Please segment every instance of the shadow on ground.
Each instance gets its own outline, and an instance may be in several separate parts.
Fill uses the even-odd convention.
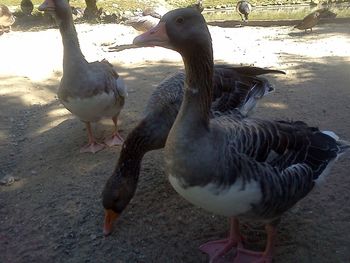
[[[116,147],[94,154],[79,154],[79,147],[87,141],[84,126],[80,121],[64,110],[55,97],[60,73],[42,83],[34,83],[24,78],[13,77],[2,79],[0,85],[7,85],[0,97],[1,127],[1,138],[8,138],[9,144],[1,144],[1,170],[18,176],[21,180],[8,187],[0,187],[0,262],[166,262],[206,262],[207,258],[196,249],[203,242],[224,237],[228,229],[227,218],[213,215],[191,205],[175,193],[168,183],[163,170],[162,150],[149,153],[144,158],[139,185],[136,195],[116,226],[114,234],[104,239],[102,232],[103,211],[101,204],[101,191],[106,180],[111,174],[119,154],[120,147]],[[349,61],[338,57],[323,58],[316,62],[295,59],[294,55],[283,53],[280,58],[286,65],[288,76],[270,77],[277,91],[262,102],[257,110],[257,116],[278,119],[300,119],[324,129],[331,129],[350,140],[350,125],[348,121],[350,92],[348,88],[349,78]],[[276,262],[292,263],[297,262],[345,262],[350,256],[348,249],[350,243],[347,235],[350,231],[348,186],[349,180],[345,161],[341,161],[334,170],[333,175],[323,187],[313,193],[284,216],[280,229],[276,250]],[[120,64],[116,65],[129,87],[129,98],[120,118],[121,135],[125,137],[136,126],[149,96],[161,79],[180,68],[177,63],[161,62],[127,68]],[[260,232],[245,230],[244,233],[252,233],[249,248],[264,249],[264,236]],[[112,131],[112,123],[107,121],[94,125],[94,130],[100,138]]]

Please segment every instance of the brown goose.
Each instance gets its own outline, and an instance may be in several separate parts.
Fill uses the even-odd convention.
[[[0,34],[1,36],[4,32],[8,32],[11,30],[11,26],[15,21],[15,17],[14,17],[9,9],[6,5],[0,4]]]
[[[104,148],[105,145],[97,142],[93,136],[90,123],[95,122],[104,117],[112,118],[115,126],[115,130],[111,138],[104,141],[109,146],[122,144],[123,140],[119,134],[117,128],[117,124],[118,116],[124,104],[127,93],[126,88],[122,80],[111,64],[105,61],[88,63],[81,51],[77,35],[72,18],[71,8],[66,0],[46,0],[39,8],[39,10],[53,12],[59,20],[59,27],[62,38],[64,50],[63,61],[63,76],[58,91],[58,96],[61,102],[67,109],[86,123],[89,141],[87,145],[82,148],[80,152],[90,152],[94,153]]]
[[[246,117],[228,111],[210,118],[214,69],[211,37],[205,21],[201,14],[190,9],[177,9],[164,15],[156,27],[134,39],[134,44],[141,46],[160,46],[174,50],[181,54],[185,65],[186,73],[184,98],[179,112],[166,140],[165,149],[165,158],[166,170],[170,183],[178,193],[190,202],[211,212],[231,217],[231,230],[228,238],[210,242],[201,246],[201,250],[209,254],[211,262],[223,262],[222,256],[232,249],[236,249],[235,259],[229,259],[236,263],[249,262],[272,263],[273,249],[277,233],[276,228],[282,214],[304,197],[328,174],[332,165],[340,155],[350,150],[350,143],[341,140],[332,132],[323,132],[302,122],[272,121]],[[239,231],[239,221],[242,218],[249,220],[265,222],[268,237],[265,251],[260,253],[244,249]]]
[[[104,235],[111,234],[113,222],[122,213],[134,195],[137,185],[142,158],[149,151],[163,148],[170,129],[173,124],[181,105],[184,91],[185,72],[181,71],[170,76],[161,82],[153,93],[148,101],[144,115],[142,119],[136,127],[130,132],[123,145],[117,165],[112,175],[107,181],[103,191],[103,204],[105,212]],[[211,108],[211,115],[214,116],[219,113],[226,112],[237,109],[243,114],[249,114],[255,106],[258,100],[266,94],[272,92],[273,88],[266,79],[256,76],[269,73],[280,73],[284,74],[284,72],[276,70],[265,69],[254,67],[232,67],[221,65],[215,66],[213,81],[213,104]]]
[[[336,16],[336,14],[332,12],[327,8],[323,8],[315,11],[303,18],[303,20],[298,24],[293,27],[301,30],[305,30],[305,34],[307,31],[309,28],[312,33],[312,28],[318,23],[321,18],[335,18]]]

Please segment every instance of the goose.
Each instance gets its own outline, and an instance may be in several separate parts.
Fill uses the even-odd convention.
[[[9,9],[6,5],[0,4],[0,35],[1,35],[5,32],[9,32],[11,28],[11,25],[15,22],[15,18]]]
[[[162,15],[168,11],[164,8],[161,8],[149,7],[145,9],[144,9],[140,15],[133,16],[126,19],[125,24],[126,25],[131,26],[138,31],[145,32],[157,25]]]
[[[80,49],[79,42],[72,18],[71,8],[66,0],[47,0],[39,6],[39,11],[47,11],[54,12],[59,21],[59,27],[62,38],[64,50],[63,59],[63,74],[58,91],[58,97],[62,104],[72,113],[80,118],[86,125],[88,136],[88,144],[81,148],[80,152],[90,152],[94,153],[103,149],[105,144],[109,146],[122,144],[123,140],[118,132],[117,125],[119,113],[123,107],[127,93],[126,87],[122,79],[107,60],[103,60],[100,62],[87,62]],[[103,144],[97,142],[93,135],[90,123],[97,121],[104,117],[112,118],[115,128],[112,137],[105,140]]]
[[[163,6],[160,6],[156,7],[150,7],[146,8],[142,11],[141,15],[133,16],[126,19],[125,24],[131,26],[138,31],[143,32],[145,32],[157,25],[162,16],[163,15],[168,12],[168,9]],[[204,10],[203,5],[203,0],[199,0],[194,4],[187,6],[193,8],[201,12]]]
[[[203,0],[197,0],[197,2],[193,4],[188,5],[187,7],[189,7],[197,9],[197,11],[201,12],[202,13],[204,9],[203,2]]]
[[[296,28],[300,30],[305,30],[305,34],[307,32],[307,28],[308,30],[309,28],[312,33],[312,28],[317,24],[320,19],[320,12],[316,11],[315,11],[303,18],[303,19],[301,22],[294,26],[294,28]]]
[[[277,233],[276,229],[282,214],[306,196],[328,173],[339,156],[350,150],[350,144],[338,138],[334,132],[322,131],[301,121],[274,121],[242,116],[238,114],[226,113],[210,118],[211,98],[212,94],[213,52],[210,33],[203,17],[200,13],[190,9],[178,9],[169,12],[163,16],[160,22],[156,27],[134,39],[133,44],[141,46],[159,46],[177,51],[182,56],[186,73],[184,97],[178,114],[166,140],[164,151],[165,168],[170,184],[179,194],[191,203],[213,213],[230,217],[230,232],[228,238],[204,244],[199,248],[210,256],[210,262],[222,262],[223,258],[233,247],[237,250],[232,262],[272,262],[273,252]],[[264,252],[250,251],[244,248],[239,230],[239,223],[241,219],[264,222],[267,235],[267,243]]]
[[[312,28],[318,23],[321,18],[335,18],[336,16],[336,14],[332,12],[327,8],[323,8],[315,11],[303,18],[303,19],[301,22],[294,26],[294,28],[296,28],[300,30],[305,30],[305,34],[307,31],[307,29],[310,29],[310,32],[312,32]]]
[[[103,231],[106,236],[111,234],[114,222],[119,217],[135,194],[140,171],[141,163],[143,156],[149,151],[163,148],[170,129],[173,124],[180,107],[183,98],[185,74],[183,70],[169,76],[162,81],[151,95],[146,106],[145,111],[141,120],[138,124],[128,135],[122,147],[118,162],[113,173],[107,181],[104,187],[102,195],[102,199],[105,212],[105,217]],[[226,65],[216,65],[214,69],[213,86],[213,104],[211,108],[211,114],[214,115],[219,112],[226,112],[232,110],[237,109],[244,115],[251,114],[258,100],[275,90],[265,78],[256,75],[272,73],[285,74],[283,71],[253,67],[233,67]]]
[[[243,22],[247,22],[248,20],[248,16],[250,13],[252,9],[252,8],[251,4],[247,1],[238,1],[236,5],[236,10],[239,14]]]
[[[153,27],[159,22],[159,18],[155,17],[154,17],[151,15],[144,15],[140,16],[133,16],[126,19],[125,24],[132,27],[138,31],[145,32],[152,28]]]
[[[30,16],[32,12],[34,7],[32,2],[30,1],[32,0],[22,0],[20,4],[21,9],[24,15]]]

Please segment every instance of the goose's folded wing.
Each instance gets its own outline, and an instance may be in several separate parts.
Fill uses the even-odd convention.
[[[256,77],[259,75],[273,73],[285,74],[283,71],[253,67],[233,67],[226,65],[216,65],[213,84],[213,98],[216,99],[212,107],[214,111],[220,112],[225,114],[233,109],[237,109],[244,115],[248,115],[255,107],[258,101],[264,96],[274,90],[273,86],[269,82],[268,80],[262,77]]]
[[[347,143],[342,142],[325,133],[320,131],[316,128],[307,126],[305,123],[299,121],[295,122],[279,121],[268,121],[250,118],[247,118],[242,121],[235,121],[230,129],[228,141],[232,143],[233,150],[240,153],[245,154],[248,158],[252,158],[258,162],[265,163],[280,171],[282,171],[294,165],[301,164],[305,164],[312,170],[314,179],[318,178],[326,168],[328,164],[349,147]],[[236,118],[233,115],[232,119]]]
[[[220,129],[224,131],[227,135],[223,152],[218,161],[223,161],[226,168],[222,173],[219,184],[223,186],[231,185],[239,178],[242,183],[243,187],[253,181],[257,182],[260,188],[262,198],[259,204],[254,204],[254,211],[263,216],[276,217],[291,207],[298,201],[308,194],[317,182],[319,178],[328,173],[330,168],[337,157],[346,151],[350,151],[350,144],[339,140],[333,135],[308,126],[302,122],[268,121],[253,119],[243,119],[239,120],[235,117],[223,116],[213,121],[219,123]]]
[[[101,93],[103,91],[107,93],[114,92],[116,100],[121,99],[125,99],[128,95],[127,91],[127,87],[122,79],[116,71],[111,63],[104,59],[105,60],[93,62],[89,64],[91,73],[90,76],[95,83],[96,88],[100,90]]]

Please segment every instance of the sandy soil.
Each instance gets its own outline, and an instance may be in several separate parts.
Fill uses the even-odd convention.
[[[18,180],[9,186],[0,186],[0,262],[6,263],[53,262],[115,262],[206,262],[208,258],[196,248],[203,242],[225,236],[228,229],[227,219],[208,213],[189,204],[176,194],[166,179],[163,168],[162,151],[155,151],[146,155],[143,162],[139,185],[136,195],[116,226],[116,230],[112,236],[104,238],[102,232],[103,212],[101,202],[101,191],[106,180],[111,174],[119,154],[120,147],[111,148],[95,154],[79,154],[79,149],[87,140],[83,124],[64,109],[57,99],[56,92],[61,75],[62,49],[60,36],[56,28],[37,32],[11,32],[0,37],[0,178],[13,175]],[[252,64],[263,67],[271,67],[285,70],[288,75],[270,79],[276,86],[276,92],[262,101],[255,114],[267,118],[302,120],[326,130],[332,130],[345,139],[350,140],[349,104],[350,98],[350,26],[346,24],[325,24],[316,28],[313,34],[298,33],[287,27],[253,28],[226,28],[210,27],[213,37],[216,62]],[[350,262],[350,230],[349,159],[344,158],[338,162],[325,184],[311,194],[285,215],[279,229],[275,262],[297,263],[341,263]],[[149,96],[161,79],[183,66],[178,54],[161,48],[153,48],[128,50],[117,53],[107,53],[101,43],[127,44],[138,34],[131,29],[120,25],[77,25],[82,51],[89,61],[107,59],[115,65],[129,87],[129,98],[120,119],[121,134],[125,137],[137,123]],[[249,247],[263,250],[265,236],[263,232],[247,229],[246,233],[250,234]],[[101,138],[112,131],[112,122],[107,120],[94,125],[95,133]]]

